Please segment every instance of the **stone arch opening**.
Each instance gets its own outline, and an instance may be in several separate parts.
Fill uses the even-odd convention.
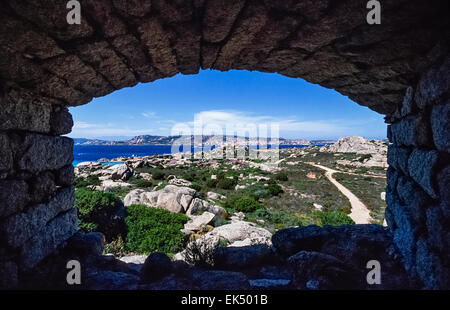
[[[58,1],[36,1],[32,3],[10,0],[1,3],[0,96],[0,214],[1,222],[0,271],[3,287],[13,287],[20,282],[20,274],[33,268],[62,245],[74,234],[76,227],[76,213],[73,208],[72,140],[59,136],[70,132],[73,123],[67,107],[88,103],[91,99],[140,82],[149,82],[179,73],[194,74],[201,68],[211,68],[220,70],[241,69],[280,73],[294,78],[298,77],[338,91],[358,103],[386,115],[390,143],[386,216],[393,240],[401,255],[406,270],[428,288],[448,288],[449,274],[448,248],[449,206],[449,98],[448,3],[444,1],[389,1],[382,4],[383,20],[380,25],[367,25],[366,20],[367,9],[362,1],[256,1],[250,0],[162,1],[81,1],[82,12],[80,25],[67,25],[65,3]]]

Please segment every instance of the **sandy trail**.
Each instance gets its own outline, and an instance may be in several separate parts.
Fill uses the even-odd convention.
[[[351,206],[351,212],[349,215],[354,221],[357,224],[369,224],[371,221],[370,212],[366,206],[360,201],[358,197],[345,187],[334,179],[332,175],[339,172],[339,171],[317,164],[310,162],[306,162],[308,164],[326,171],[325,174],[328,179],[337,187],[339,191],[349,199]]]

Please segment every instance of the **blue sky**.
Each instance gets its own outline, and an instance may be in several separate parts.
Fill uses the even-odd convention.
[[[233,70],[226,72],[207,70],[195,75],[179,75],[149,83],[136,85],[135,87],[122,89],[106,96],[94,99],[87,105],[70,108],[75,124],[70,137],[81,138],[123,139],[141,134],[162,135],[170,135],[175,124],[181,123],[192,128],[194,119],[201,119],[205,123],[217,124],[222,128],[230,124],[278,124],[280,137],[287,138],[322,139],[334,139],[345,136],[358,135],[368,138],[386,139],[386,125],[383,120],[383,116],[365,107],[360,106],[333,90],[309,83],[301,79],[290,78],[277,74]]]

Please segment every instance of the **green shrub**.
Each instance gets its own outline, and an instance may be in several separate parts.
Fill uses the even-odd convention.
[[[79,188],[83,187],[92,186],[97,186],[101,185],[101,182],[98,176],[92,175],[89,176],[85,178],[80,177],[76,178],[74,183],[75,187]]]
[[[153,182],[150,181],[145,179],[140,179],[133,177],[131,178],[130,178],[129,182],[134,184],[139,188],[149,188],[153,187]]]
[[[338,211],[332,211],[330,212],[322,212],[320,215],[322,225],[330,225],[334,226],[347,225],[351,225],[356,223],[346,214],[342,212]]]
[[[236,184],[235,180],[233,179],[225,178],[221,178],[223,179],[219,179],[216,186],[218,188],[225,189],[230,190],[228,189],[233,189]]]
[[[216,217],[214,221],[214,227],[217,227],[228,224],[231,222],[225,219],[220,217]]]
[[[273,211],[265,209],[259,209],[255,211],[246,215],[246,219],[252,221],[256,222],[256,220],[264,220],[268,224],[273,224],[276,229],[280,229],[281,226],[286,227],[293,227],[302,225],[301,220],[294,215],[290,214],[286,212],[277,210]]]
[[[167,253],[175,253],[181,250],[185,243],[185,236],[180,230],[189,219],[185,214],[172,213],[166,210],[154,208],[143,205],[132,205],[127,208],[127,215],[125,220],[128,230],[126,241],[127,250],[133,252],[147,254],[156,251]]]
[[[235,199],[231,202],[234,207],[235,210],[242,212],[252,212],[256,210],[261,207],[261,203],[260,203],[254,198],[250,196],[242,196]]]
[[[116,195],[108,192],[96,191],[86,188],[77,188],[75,191],[76,198],[75,205],[78,210],[79,226],[80,229],[87,232],[94,231],[99,231],[103,233],[107,241],[115,239],[116,237],[124,232],[124,224],[123,220],[118,213],[119,213],[122,207],[122,203]]]
[[[110,253],[115,255],[116,256],[122,256],[127,253],[126,252],[125,244],[121,236],[119,235],[117,239],[105,244],[104,251],[103,249],[103,254],[108,254]]]
[[[275,179],[279,181],[288,181],[288,176],[286,172],[279,172],[275,174]]]
[[[161,180],[165,178],[165,173],[160,170],[154,170],[152,173],[152,178],[155,180]]]
[[[197,191],[197,192],[201,191],[202,187],[201,184],[197,182],[193,182],[190,186],[190,188],[191,188]]]
[[[305,183],[297,182],[292,182],[292,185],[299,190],[305,190],[307,186]]]
[[[216,188],[217,184],[218,184],[218,180],[216,179],[210,179],[206,181],[206,186],[210,188]]]
[[[269,193],[273,196],[277,196],[281,193],[283,193],[283,189],[277,184],[269,184],[268,189]]]
[[[361,156],[358,160],[358,161],[362,163],[367,160],[368,160],[373,156],[370,154],[365,154]]]

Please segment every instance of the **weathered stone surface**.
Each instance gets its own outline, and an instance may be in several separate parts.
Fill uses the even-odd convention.
[[[214,255],[214,264],[215,268],[222,269],[233,270],[237,270],[256,267],[265,263],[269,263],[274,260],[274,254],[268,246],[264,244],[259,244],[255,245],[239,247],[220,247],[215,250]]]
[[[407,175],[408,173],[408,159],[410,154],[410,150],[407,148],[399,147],[394,145],[390,145],[388,148],[387,157],[388,164],[398,170]]]
[[[174,35],[169,32],[165,32],[158,20],[156,18],[152,17],[140,26],[139,30],[141,35],[141,39],[147,46],[153,65],[158,71],[167,76],[173,76],[178,72],[177,67],[177,61],[170,44],[170,38]]]
[[[57,185],[62,186],[66,186],[64,187],[70,186],[73,184],[75,177],[74,171],[74,167],[71,165],[67,165],[63,167],[56,171],[55,176],[55,180]]]
[[[51,116],[50,126],[51,130],[52,133],[58,135],[67,134],[71,132],[74,124],[73,121],[72,116],[69,112],[68,108],[66,107],[56,107],[56,105],[53,109]]]
[[[413,97],[414,93],[414,89],[412,87],[408,87],[406,90],[405,95],[403,99],[402,106],[401,105],[400,115],[403,117],[409,115],[413,110],[414,99]]]
[[[425,240],[422,238],[417,241],[417,249],[416,260],[417,270],[420,276],[424,281],[424,289],[437,289],[442,288],[449,287],[449,279],[450,269],[444,265],[440,257],[431,251],[428,246]]]
[[[148,283],[156,281],[161,279],[171,273],[172,269],[172,263],[169,257],[163,253],[156,252],[149,255],[145,261],[141,273],[140,277],[142,283]]]
[[[26,205],[29,201],[28,189],[28,185],[23,181],[18,181],[0,180],[0,217],[5,217],[13,214],[22,210]]]
[[[47,60],[42,64],[45,68],[62,79],[69,81],[72,86],[92,96],[103,96],[113,91],[114,89],[110,84],[100,73],[96,72],[92,66],[82,61],[78,55],[63,55],[61,56]],[[65,70],[61,70],[61,68],[65,68]]]
[[[126,207],[132,204],[144,204],[155,207],[161,208],[177,213],[185,213],[194,197],[196,191],[190,188],[184,187],[180,187],[173,185],[168,185],[163,189],[152,192],[147,192],[143,190],[138,189],[131,191],[124,199],[124,203]]]
[[[184,229],[190,231],[198,231],[202,229],[204,227],[212,222],[215,217],[215,214],[208,212],[204,212],[203,214],[196,216],[191,216],[191,220],[187,222],[184,226]]]
[[[112,180],[120,180],[125,181],[129,179],[133,174],[133,170],[129,168],[126,164],[118,164],[120,165],[115,165],[107,169],[110,171]]]
[[[439,195],[441,202],[442,208],[448,218],[450,218],[450,186],[449,188],[450,180],[450,165],[447,165],[439,171],[437,175],[437,184],[439,191]]]
[[[401,176],[398,180],[396,188],[397,196],[399,200],[398,203],[413,216],[414,221],[418,222],[422,221],[424,214],[424,210],[426,206],[430,203],[428,195],[412,180],[409,177]],[[395,208],[395,203],[393,205]]]
[[[433,107],[431,115],[431,127],[433,136],[433,140],[435,145],[438,150],[444,151],[450,153],[450,101],[448,101],[441,105],[437,105]]]
[[[442,64],[438,64],[436,65],[423,75],[417,86],[417,89],[415,97],[416,104],[421,108],[423,108],[427,105],[434,103],[440,97],[449,92],[450,86],[450,57],[446,57],[446,58]]]
[[[62,168],[62,167],[72,163],[73,161],[73,140],[65,137],[52,137],[43,135],[31,134],[27,134],[21,147],[25,150],[18,163],[18,167],[23,170],[35,173],[42,171]]]
[[[137,82],[134,76],[127,66],[123,63],[122,59],[118,56],[107,42],[103,41],[98,41],[100,42],[89,43],[79,46],[79,57],[85,62],[91,65],[100,73],[107,78],[114,88],[119,89],[125,87],[134,86]]]
[[[31,207],[24,213],[17,214],[6,219],[1,228],[2,233],[5,237],[8,244],[14,247],[18,247],[24,244],[28,240],[39,233],[43,229],[44,229],[47,223],[55,218],[59,213],[67,211],[71,209],[75,201],[74,190],[73,188],[66,188],[59,191],[57,195],[47,204],[41,204]]]
[[[101,232],[94,232],[86,233],[78,232],[72,236],[69,240],[65,250],[74,252],[83,257],[90,256],[98,256],[102,255],[103,249],[104,249],[105,237]]]
[[[216,217],[219,217],[226,218],[227,214],[226,210],[218,205],[214,205],[208,202],[198,198],[194,198],[191,203],[190,202],[189,209],[186,211],[186,215],[191,216],[191,215],[195,215],[206,211],[207,212],[213,213]]]
[[[194,272],[192,276],[194,283],[202,290],[240,290],[249,288],[248,279],[246,275],[240,272],[226,271],[215,270],[211,271],[204,271]]]
[[[121,54],[125,57],[129,65],[134,72],[139,78],[139,82],[148,82],[156,80],[160,75],[156,72],[154,67],[149,63],[144,51],[139,42],[134,36],[130,35],[123,35],[113,39],[112,44],[117,50],[120,50]]]
[[[205,5],[203,21],[204,25],[203,34],[203,40],[214,43],[223,41],[229,33],[233,24],[244,5],[245,1],[241,0],[213,0],[211,1],[207,1]]]
[[[437,198],[437,194],[435,186],[434,179],[435,167],[438,161],[439,155],[437,151],[424,151],[416,149],[411,154],[408,161],[408,168],[409,174],[432,198]]]
[[[443,252],[448,249],[449,242],[450,240],[447,238],[449,229],[446,226],[446,219],[442,210],[438,207],[430,207],[426,212],[426,223],[428,235],[428,239],[429,243],[432,247],[438,251]]]
[[[2,275],[0,278],[0,288],[3,289],[8,289],[15,288],[18,284],[18,267],[16,263],[12,261],[0,261],[0,274]]]
[[[43,28],[49,34],[61,40],[68,40],[86,37],[92,34],[93,30],[82,14],[81,18],[82,18],[80,25],[76,27],[69,25],[66,20],[68,10],[66,9],[67,2],[59,2],[47,1],[40,3],[25,3],[21,1],[9,1],[9,3],[16,13],[19,15]]]
[[[55,193],[57,189],[56,186],[53,174],[47,171],[40,174],[34,178],[30,180],[30,197],[33,202],[42,202],[50,199]]]
[[[358,271],[356,268],[346,264],[332,255],[325,254],[317,252],[301,251],[296,254],[288,258],[288,262],[293,271],[294,277],[293,281],[297,289],[355,289],[362,288],[364,281],[363,273]]]
[[[28,130],[36,132],[47,133],[51,131],[51,117],[55,101],[50,99],[46,100],[30,93],[24,90],[11,89],[6,96],[2,97],[0,95],[0,104],[2,108],[0,112],[0,130],[8,130],[15,129]]]
[[[226,239],[232,244],[238,241],[243,241],[248,239],[249,243],[246,245],[260,244],[264,244],[271,245],[271,240],[272,234],[267,230],[263,228],[255,227],[253,223],[246,222],[242,221],[235,221],[231,223],[217,227],[212,231],[206,234],[205,236],[215,236]]]
[[[21,247],[21,266],[25,269],[30,269],[51,253],[59,246],[73,235],[77,230],[77,213],[76,209],[71,209],[71,210],[57,217],[48,223],[40,232],[36,234]]]
[[[139,277],[135,275],[129,273],[118,271],[95,269],[89,269],[86,278],[85,288],[91,290],[131,290],[136,289],[139,281]]]
[[[408,116],[395,123],[391,125],[392,142],[399,146],[413,146],[417,147],[422,146],[426,146],[430,143],[429,138],[431,134],[428,122],[424,117],[420,116]]]
[[[0,133],[0,179],[2,179],[2,175],[6,176],[8,171],[12,169],[13,163],[13,156],[8,137],[6,134]]]
[[[361,104],[383,113],[393,112],[403,97],[406,88],[418,79],[418,74],[446,53],[444,48],[436,48],[446,37],[446,14],[438,2],[426,5],[416,0],[406,6],[404,1],[384,4],[384,22],[376,27],[368,26],[365,20],[367,8],[359,2],[349,0],[334,4],[330,1],[262,1],[220,0],[172,2],[135,0],[131,1],[115,0],[103,2],[84,0],[81,7],[87,10],[80,25],[69,25],[65,19],[68,11],[64,3],[54,4],[50,1],[40,4],[11,1],[2,4],[2,44],[7,47],[1,54],[0,75],[7,80],[30,81],[30,90],[40,91],[71,105],[87,103],[93,96],[105,95],[114,89],[133,85],[138,81],[148,81],[173,75],[178,72],[196,73],[200,65],[204,68],[261,70],[280,73],[333,87]],[[437,64],[419,83],[416,99],[426,96],[433,98],[448,88],[448,56],[443,65]],[[423,26],[425,20],[435,20],[432,25]],[[42,65],[32,62],[36,58],[44,61]]]

